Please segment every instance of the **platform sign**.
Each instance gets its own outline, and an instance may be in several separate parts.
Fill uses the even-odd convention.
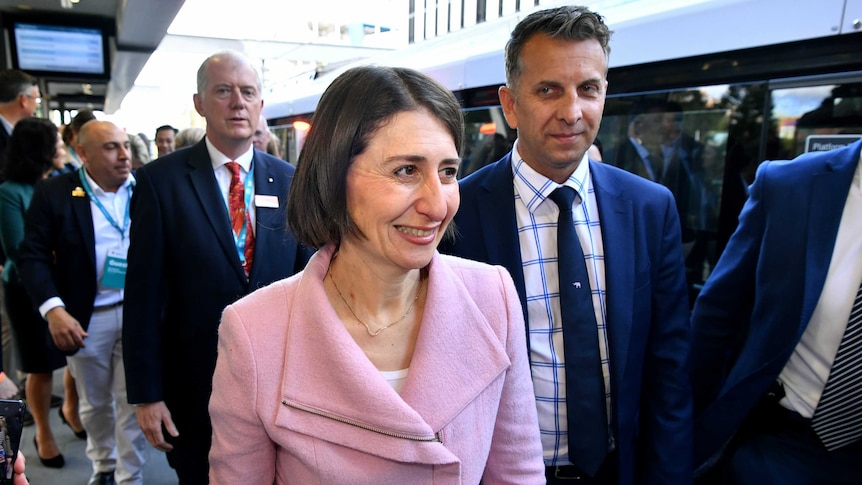
[[[826,151],[844,147],[862,139],[862,134],[835,134],[833,135],[811,135],[806,138],[805,151],[806,152]]]

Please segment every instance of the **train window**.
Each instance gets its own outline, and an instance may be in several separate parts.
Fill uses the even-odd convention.
[[[307,134],[310,128],[310,124],[307,117],[296,117],[288,123],[280,123],[284,120],[279,120],[280,124],[270,125],[270,131],[279,138],[282,148],[282,158],[291,164],[296,165]]]
[[[778,127],[778,135],[783,151],[787,154],[787,158],[792,158],[809,150],[808,142],[811,137],[821,137],[831,135],[862,135],[862,82],[843,83],[773,89],[771,93],[772,111],[771,124]]]
[[[683,248],[692,300],[709,275],[738,221],[737,217],[748,196],[748,187],[754,178],[758,164],[764,160],[791,159],[808,150],[811,137],[826,136],[862,136],[862,82],[829,83],[812,81],[804,85],[775,84],[772,88],[765,83],[712,86],[656,93],[613,96],[608,98],[598,138],[603,146],[604,161],[667,186],[675,196],[682,229]]]
[[[763,84],[739,85],[719,85],[656,93],[613,96],[608,98],[598,138],[603,149],[604,161],[666,186],[674,194],[680,221],[687,275],[692,301],[715,265],[728,236],[735,226],[736,217],[744,202],[753,173],[743,173],[749,162],[754,162],[760,140],[765,88]],[[720,216],[732,212],[732,224],[724,224]],[[749,157],[742,155],[746,151],[754,153]]]
[[[494,106],[465,110],[465,130],[464,145],[462,149],[462,163],[459,173],[459,178],[467,175],[490,163],[497,161],[510,151],[516,137],[516,132],[508,127],[501,106]]]

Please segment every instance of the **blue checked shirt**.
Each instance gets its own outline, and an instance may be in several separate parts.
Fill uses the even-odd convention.
[[[545,464],[551,466],[570,464],[568,453],[565,362],[562,323],[559,301],[557,234],[558,206],[547,197],[560,185],[535,171],[521,159],[516,143],[512,153],[515,200],[515,209],[526,290],[531,368],[534,385]],[[575,226],[584,254],[591,285],[608,413],[610,418],[610,375],[606,327],[606,293],[603,245],[597,205],[586,156],[565,184],[577,191],[574,207]]]

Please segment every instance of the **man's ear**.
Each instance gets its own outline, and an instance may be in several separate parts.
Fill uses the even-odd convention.
[[[510,128],[515,129],[518,127],[517,118],[514,107],[515,103],[515,93],[508,86],[501,86],[498,90],[498,95],[505,118]]]
[[[194,106],[196,110],[199,115],[204,116],[204,114],[202,108],[202,101],[201,96],[197,93],[196,92],[193,96],[193,100]]]

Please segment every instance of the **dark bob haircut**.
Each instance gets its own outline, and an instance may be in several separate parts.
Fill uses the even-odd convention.
[[[4,176],[8,180],[31,185],[43,178],[45,174],[53,168],[53,159],[57,152],[57,143],[58,129],[52,122],[46,119],[32,117],[22,119],[15,125],[7,147],[7,156],[4,169]]]
[[[529,39],[537,34],[543,34],[553,39],[574,41],[594,39],[599,42],[607,57],[610,53],[609,41],[612,33],[608,28],[601,16],[582,6],[563,6],[534,12],[519,22],[513,30],[505,48],[505,65],[507,85],[511,88],[515,89],[521,74],[520,58],[522,49]]]
[[[339,241],[347,234],[362,236],[348,213],[346,188],[348,170],[355,157],[366,149],[375,133],[398,113],[423,109],[441,121],[451,135],[456,148],[460,154],[463,138],[463,119],[459,103],[450,91],[428,76],[412,69],[374,66],[364,66],[351,69],[338,76],[323,94],[317,106],[305,144],[297,162],[297,172],[288,195],[287,224],[299,241],[308,246],[319,248],[332,241]]]

